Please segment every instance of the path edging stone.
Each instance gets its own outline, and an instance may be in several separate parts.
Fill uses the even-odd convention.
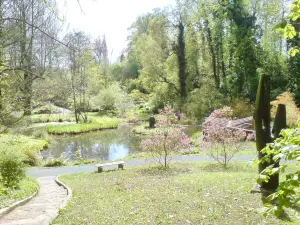
[[[64,209],[65,207],[66,209],[67,203],[71,198],[72,196],[72,192],[71,188],[66,185],[66,184],[59,180],[59,177],[60,175],[56,177],[55,181],[58,185],[63,187],[63,188],[67,190],[67,194],[68,198],[67,199],[62,202],[64,203],[62,203],[60,208]]]
[[[22,200],[18,201],[7,207],[0,210],[0,218],[1,218],[5,215],[6,215],[11,211],[19,206],[21,206],[25,204],[31,200],[32,198],[36,197],[39,192],[39,190],[37,190],[34,194]]]

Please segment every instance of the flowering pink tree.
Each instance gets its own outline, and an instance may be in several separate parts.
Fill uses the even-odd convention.
[[[233,129],[229,127],[230,122],[229,118],[231,117],[232,113],[231,109],[229,107],[225,107],[220,110],[215,110],[210,116],[208,121],[204,123],[204,134],[200,142],[200,146],[207,151],[207,155],[211,157],[226,168],[229,162],[233,157],[241,148],[243,144],[243,140],[245,140],[246,134],[245,132],[239,129]],[[216,120],[212,118],[221,118],[221,124]]]
[[[160,119],[157,121],[156,126],[157,130],[151,138],[141,141],[141,148],[143,151],[147,151],[151,153],[157,159],[158,163],[166,168],[171,159],[172,158],[167,159],[171,152],[178,152],[190,146],[190,141],[188,137],[182,132],[180,128],[176,125],[177,119],[173,110],[170,106],[166,106],[160,113]]]

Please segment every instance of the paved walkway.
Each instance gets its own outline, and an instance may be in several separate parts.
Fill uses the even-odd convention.
[[[28,175],[35,178],[49,176],[57,176],[63,174],[72,174],[82,172],[89,172],[96,171],[95,164],[88,164],[90,165],[70,166],[65,167],[49,168],[32,168],[28,169],[27,174]],[[190,155],[182,156],[178,155],[180,156],[172,156],[172,161],[170,162],[195,162],[214,161],[211,157],[198,155]],[[131,160],[125,161],[125,170],[127,166],[128,167],[137,166],[148,165],[154,162],[154,160],[152,159],[137,159],[135,160]],[[257,155],[239,155],[241,156],[236,156],[232,158],[232,161],[247,162],[257,157],[255,156]]]
[[[13,210],[11,212],[0,219],[0,224],[3,225],[47,225],[51,223],[55,219],[58,214],[58,208],[62,205],[63,201],[67,199],[67,191],[62,187],[58,186],[55,180],[55,176],[50,177],[42,177],[37,179],[40,185],[40,190],[39,194],[23,206],[20,206]]]

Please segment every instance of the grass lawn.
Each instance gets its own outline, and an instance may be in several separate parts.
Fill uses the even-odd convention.
[[[262,206],[260,194],[250,194],[250,190],[257,176],[256,168],[245,168],[240,164],[235,164],[232,168],[225,171],[215,164],[199,163],[192,163],[188,164],[171,164],[171,170],[161,171],[154,167],[145,167],[127,168],[123,171],[112,171],[99,173],[83,173],[71,175],[64,175],[59,178],[73,189],[73,196],[65,210],[61,210],[60,215],[52,224],[69,224],[165,224],[293,224],[298,224],[295,211],[287,210],[291,221],[281,220],[271,216],[265,218],[256,211]]]
[[[7,207],[15,202],[22,200],[34,194],[37,189],[38,191],[39,186],[37,181],[31,178],[27,177],[21,181],[19,185],[19,189],[9,189],[5,188],[0,184],[0,209]]]
[[[102,117],[95,117],[91,118],[91,123],[81,124],[77,124],[57,125],[49,125],[45,128],[49,134],[63,135],[72,134],[79,134],[87,132],[100,130],[105,129],[109,129],[116,128],[118,127],[120,123],[119,119],[114,118]]]

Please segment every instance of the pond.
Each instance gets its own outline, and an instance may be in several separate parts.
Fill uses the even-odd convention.
[[[72,160],[80,157],[88,159],[95,159],[105,161],[110,161],[117,160],[123,158],[140,151],[140,142],[142,137],[138,135],[134,135],[132,132],[133,125],[125,124],[121,124],[117,129],[113,129],[105,130],[78,135],[72,136],[53,136],[52,135],[53,139],[51,143],[50,149],[42,152],[42,155],[44,159],[51,157],[58,158],[62,156]],[[186,134],[190,136],[199,129],[193,126],[187,126],[183,128],[183,129]],[[30,132],[27,130],[27,136]]]

